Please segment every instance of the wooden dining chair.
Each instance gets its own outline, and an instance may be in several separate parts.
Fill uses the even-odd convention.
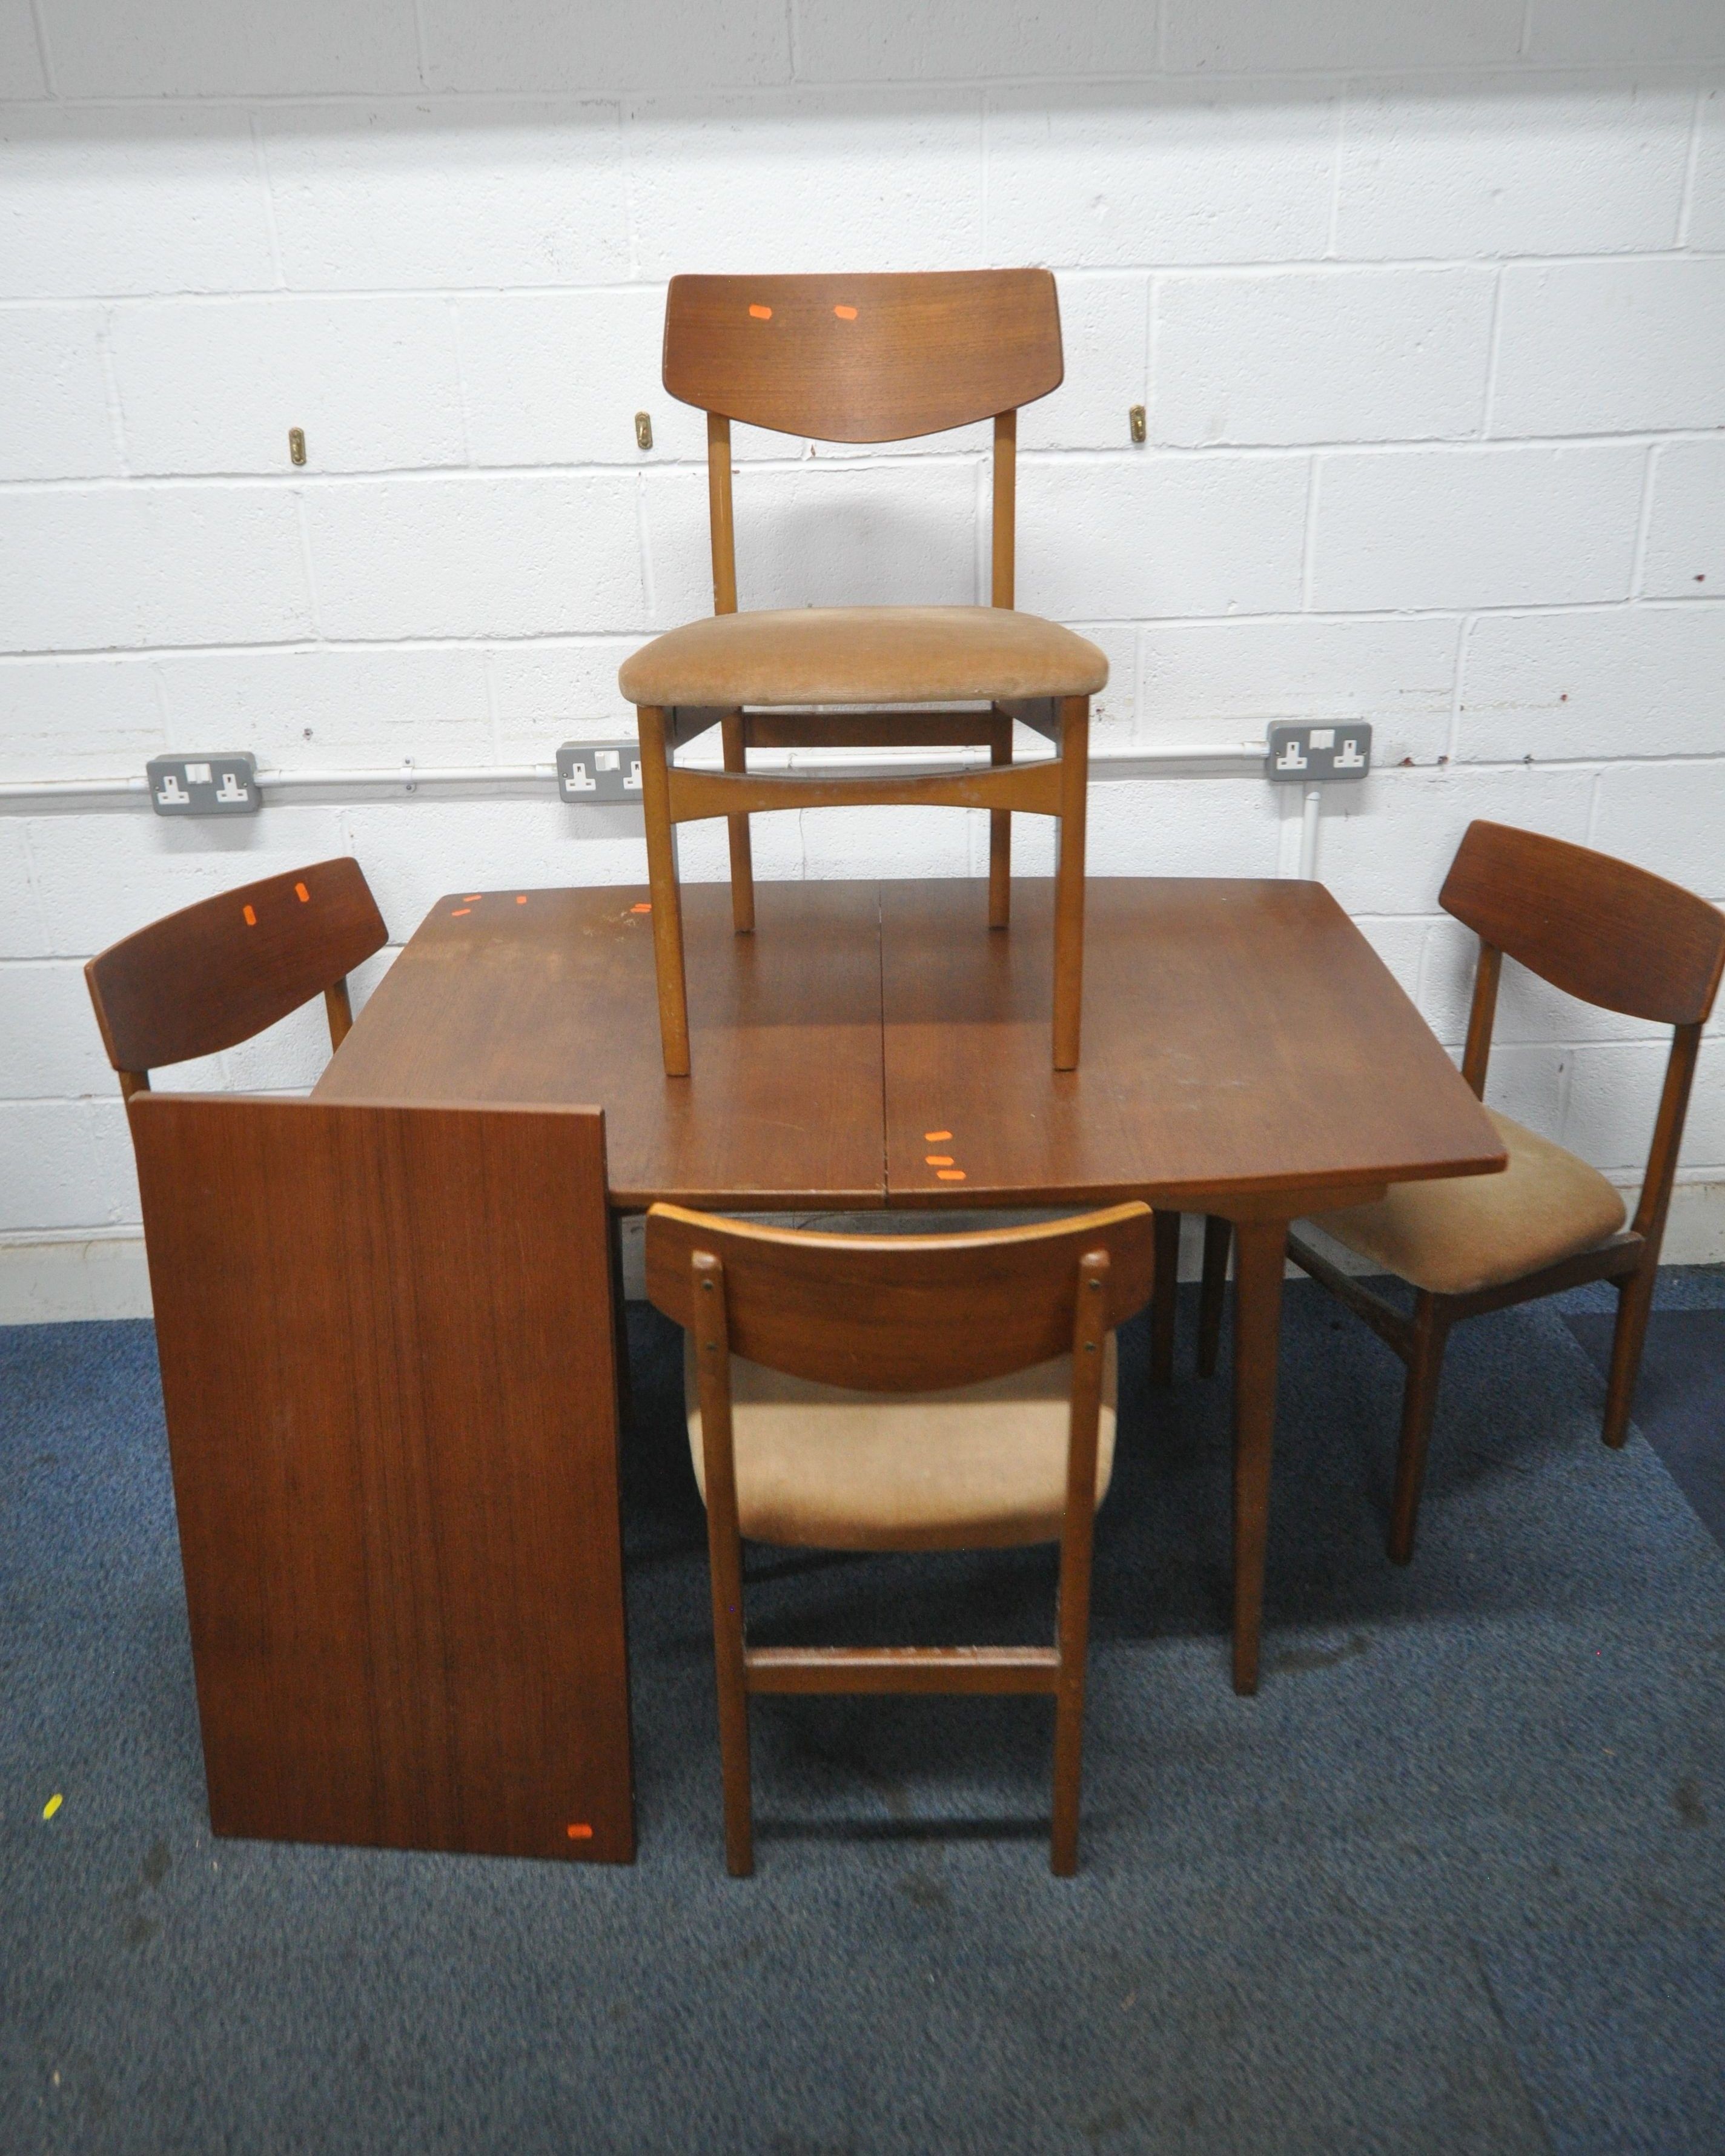
[[[1108,679],[1104,654],[1066,628],[1014,610],[1016,409],[1059,387],[1064,366],[1055,284],[1045,270],[900,275],[675,277],[669,287],[663,354],[666,391],[706,412],[715,614],[656,638],[624,664],[619,685],[638,714],[662,1045],[667,1074],[687,1075],[690,1051],[674,826],[698,819],[728,818],[734,930],[748,933],[755,924],[749,814],[850,804],[938,804],[990,810],[989,926],[1009,923],[1011,813],[1040,813],[1058,819],[1053,1029],[1054,1067],[1072,1069],[1079,1060],[1089,699]],[[820,440],[875,444],[927,435],[988,418],[994,421],[990,606],[846,607],[739,613],[734,541],[731,429],[733,421]],[[750,773],[747,749],[986,746],[990,767],[893,778],[879,773],[846,778]],[[679,768],[675,750],[716,723],[722,728],[723,771]],[[1014,719],[1055,743],[1054,758],[1013,766]]]
[[[185,907],[116,942],[86,963],[85,977],[105,1050],[126,1098],[150,1087],[150,1070],[216,1053],[266,1029],[321,991],[333,1049],[339,1045],[353,1023],[346,976],[388,941],[384,923],[357,861],[347,856],[287,871]]]
[[[646,1216],[648,1297],[686,1330],[691,1448],[707,1507],[727,1868],[739,1876],[753,1869],[747,1702],[756,1693],[1049,1693],[1055,1702],[1051,1866],[1058,1875],[1076,1871],[1093,1512],[1108,1487],[1115,1429],[1114,1328],[1143,1305],[1153,1283],[1152,1214],[1137,1202],[1050,1224],[973,1234],[873,1237],[770,1229],[659,1204]],[[840,1648],[748,1645],[744,1617],[740,1537],[773,1543],[849,1550],[945,1550],[1060,1543],[1059,1603],[1054,1646]]]
[[[1506,953],[1561,990],[1603,1009],[1675,1028],[1644,1179],[1631,1224],[1619,1192],[1584,1161],[1507,1117],[1487,1110],[1510,1155],[1504,1173],[1393,1185],[1382,1202],[1320,1215],[1323,1233],[1416,1290],[1411,1318],[1367,1290],[1296,1236],[1289,1238],[1288,1255],[1374,1329],[1408,1365],[1388,1550],[1397,1563],[1409,1561],[1447,1333],[1457,1321],[1603,1279],[1615,1284],[1619,1301],[1602,1435],[1609,1446],[1625,1443],[1698,1045],[1725,964],[1725,915],[1696,896],[1645,870],[1573,844],[1484,821],[1469,826],[1440,896],[1440,905],[1479,935],[1481,945],[1462,1070],[1476,1095],[1483,1098],[1502,961]],[[1206,1238],[1204,1306],[1219,1310],[1227,1249],[1225,1234]]]

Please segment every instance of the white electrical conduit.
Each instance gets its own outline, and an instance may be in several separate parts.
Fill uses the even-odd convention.
[[[360,787],[556,782],[555,764],[539,764],[453,767],[400,765],[382,768],[286,769],[260,767],[255,774],[262,788],[335,790]],[[1263,742],[1234,742],[1092,750],[1090,761],[1092,769],[1149,764],[1262,762],[1267,752]],[[0,782],[0,800],[47,800],[147,796],[149,785],[144,776],[115,778],[79,778]],[[828,770],[840,773],[880,767],[903,770],[908,762],[935,767],[922,749],[904,758],[874,753],[850,757],[806,751],[753,751],[754,767],[766,773],[775,769]],[[939,767],[986,764],[986,752],[961,749],[943,758]]]
[[[406,764],[385,768],[261,769],[256,774],[262,788],[336,792],[355,788],[541,783],[556,783],[555,764],[425,767]],[[1115,772],[1124,777],[1143,767],[1217,764],[1262,764],[1268,752],[1263,742],[1146,745],[1139,747],[1092,749],[1089,762],[1099,776]],[[147,798],[150,783],[144,776],[129,778],[0,782],[0,802],[41,802]],[[901,770],[930,767],[925,752],[895,757],[875,752],[848,757],[806,751],[756,752],[759,770],[828,771],[839,776],[870,767]],[[1297,875],[1307,880],[1315,877],[1322,793],[1322,785],[1310,783],[1304,788]],[[982,764],[984,752],[973,748],[942,760],[945,767]]]

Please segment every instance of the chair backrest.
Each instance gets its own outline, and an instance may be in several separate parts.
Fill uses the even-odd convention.
[[[1461,1072],[1477,1096],[1484,1097],[1502,955],[1506,952],[1558,988],[1590,1004],[1676,1028],[1633,1227],[1657,1246],[1668,1209],[1702,1027],[1712,1010],[1725,962],[1725,913],[1691,892],[1650,872],[1569,842],[1477,820],[1467,829],[1440,896],[1440,905],[1480,935],[1481,946]]]
[[[1682,1025],[1704,1023],[1710,1014],[1725,963],[1725,914],[1696,895],[1645,870],[1569,842],[1478,820],[1468,827],[1440,895],[1440,905],[1481,936],[1482,942],[1511,956],[1559,988],[1597,1006],[1658,1023]]]
[[[188,906],[116,943],[86,963],[85,976],[108,1057],[130,1091],[146,1083],[150,1069],[218,1052],[263,1031],[321,991],[331,995],[331,1038],[339,1043],[347,1008],[342,986],[348,972],[388,942],[388,931],[357,860],[341,858],[285,872]]]
[[[901,440],[994,418],[993,605],[1013,604],[1016,410],[1060,387],[1063,362],[1057,295],[1050,272],[1030,268],[963,272],[762,276],[678,275],[668,287],[662,379],[670,395],[706,411],[716,612],[736,610],[730,428],[732,420],[819,439],[861,443]]]
[[[646,1216],[646,1265],[649,1299],[686,1329],[696,1330],[696,1257],[708,1255],[723,1265],[728,1342],[737,1355],[789,1374],[863,1391],[909,1392],[970,1384],[1029,1368],[1072,1350],[1080,1264],[1093,1251],[1106,1257],[1104,1329],[1111,1329],[1144,1305],[1153,1285],[1153,1219],[1148,1207],[1137,1201],[1050,1224],[976,1233],[860,1236],[766,1228],[659,1204]]]
[[[131,1105],[213,1825],[226,1834],[627,1861],[633,1848],[618,1499],[614,1334],[603,1116],[593,1107],[409,1106],[142,1091]]]

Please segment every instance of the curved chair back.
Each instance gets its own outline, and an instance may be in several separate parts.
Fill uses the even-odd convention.
[[[1055,280],[1046,269],[1012,269],[950,273],[744,276],[678,275],[669,285],[662,378],[671,396],[726,418],[819,439],[864,443],[906,439],[991,418],[1050,393],[1064,378]]]
[[[184,908],[110,947],[86,964],[85,976],[106,1052],[126,1095],[147,1088],[149,1070],[218,1052],[266,1029],[320,993],[325,993],[333,1047],[352,1024],[345,976],[388,942],[388,931],[358,863],[347,856],[287,871]]]
[[[1035,1366],[1072,1350],[1081,1262],[1094,1252],[1106,1260],[1101,1332],[1111,1331],[1147,1300],[1153,1276],[1153,1219],[1148,1207],[1137,1201],[1081,1217],[1038,1225],[966,1234],[860,1236],[760,1227],[660,1204],[649,1209],[645,1227],[649,1299],[688,1330],[698,1331],[695,1259],[704,1255],[722,1267],[730,1350],[747,1359],[797,1377],[863,1391],[906,1393],[972,1384]]]
[[[1676,1025],[1706,1023],[1725,966],[1725,915],[1701,897],[1647,870],[1568,841],[1478,820],[1468,827],[1439,897],[1444,908],[1477,932],[1484,943],[1511,956],[1555,986],[1590,1004],[1650,1021]]]

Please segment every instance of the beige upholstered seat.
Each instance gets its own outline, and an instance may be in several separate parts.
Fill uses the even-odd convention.
[[[1502,1116],[1486,1111],[1509,1152],[1508,1165],[1503,1173],[1394,1185],[1380,1203],[1323,1214],[1317,1223],[1325,1234],[1420,1288],[1441,1295],[1462,1295],[1514,1280],[1604,1242],[1625,1226],[1625,1208],[1620,1194],[1597,1171],[1561,1147]]]
[[[1004,607],[849,607],[721,613],[687,624],[655,639],[626,660],[619,675],[622,694],[635,706],[700,707],[1033,699],[1090,696],[1106,685],[1108,662],[1096,646],[1063,626]]]
[[[910,1394],[860,1393],[798,1378],[732,1357],[733,1439],[740,1527],[745,1536],[768,1543],[834,1548],[900,1550],[1002,1547],[1059,1539],[1065,1496],[1071,1376],[1070,1354],[1009,1376],[943,1392]],[[1100,1505],[1111,1481],[1116,1425],[1117,1353],[1112,1334],[1108,1337],[1098,1437],[1096,1502]],[[705,1498],[704,1456],[691,1335],[685,1342],[685,1394],[692,1462]]]

